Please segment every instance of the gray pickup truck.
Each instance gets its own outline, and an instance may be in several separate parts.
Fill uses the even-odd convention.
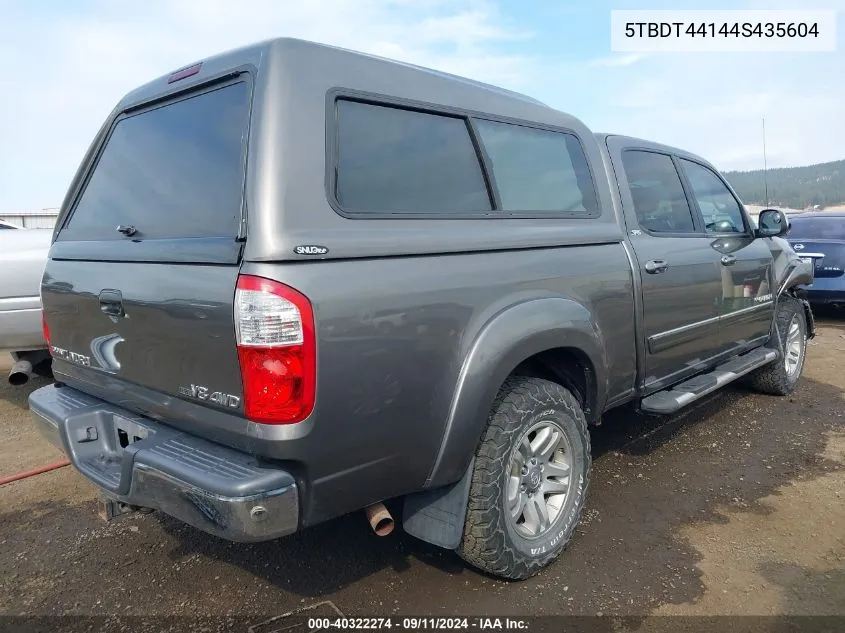
[[[401,506],[403,529],[497,576],[520,579],[539,571],[562,551],[578,522],[592,472],[589,427],[611,408],[631,402],[643,412],[669,414],[737,379],[772,395],[791,393],[799,379],[814,321],[798,287],[813,275],[782,238],[789,225],[780,211],[764,210],[755,229],[736,195],[709,163],[687,152],[635,138],[594,134],[579,120],[520,94],[419,67],[293,39],[278,39],[204,60],[140,87],[120,101],[92,143],[63,202],[41,288],[56,383],[33,392],[29,403],[40,428],[113,503],[158,509],[211,534],[237,541],[271,540],[354,510]]]

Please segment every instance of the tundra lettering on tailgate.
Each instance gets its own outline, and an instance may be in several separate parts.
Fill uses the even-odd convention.
[[[82,354],[70,351],[69,350],[52,345],[51,350],[54,357],[69,361],[75,364],[83,366],[91,366],[91,361],[90,357]]]

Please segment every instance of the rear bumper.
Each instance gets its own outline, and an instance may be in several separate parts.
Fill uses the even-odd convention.
[[[74,466],[109,497],[130,505],[154,508],[207,532],[229,540],[247,542],[270,540],[295,532],[299,521],[298,489],[294,478],[284,470],[257,462],[252,456],[173,429],[150,419],[142,417],[68,387],[51,385],[37,390],[30,395],[30,409],[41,434],[65,452]]]

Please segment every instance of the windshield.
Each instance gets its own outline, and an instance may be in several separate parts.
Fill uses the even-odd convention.
[[[797,217],[791,219],[791,228],[787,236],[790,239],[836,239],[845,240],[845,217],[823,217],[816,216],[801,218]]]
[[[244,174],[243,146],[248,123],[249,99],[248,83],[238,82],[118,120],[80,199],[63,232],[62,239],[103,240],[120,239],[124,236],[115,229],[120,225],[135,227],[138,238],[235,237],[240,222]]]

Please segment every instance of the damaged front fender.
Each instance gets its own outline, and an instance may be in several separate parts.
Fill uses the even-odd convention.
[[[784,291],[797,288],[802,285],[812,284],[814,277],[813,263],[805,263],[795,252],[787,240],[779,237],[774,237],[769,239],[773,258],[773,274],[776,285],[778,298]]]
[[[813,314],[809,303],[803,296],[802,286],[812,284],[814,279],[814,265],[803,261],[795,252],[787,240],[779,237],[774,237],[769,240],[773,256],[773,274],[777,290],[776,301],[785,293],[795,296],[802,303],[805,313],[807,328],[807,337],[811,340],[815,335],[815,326]]]

